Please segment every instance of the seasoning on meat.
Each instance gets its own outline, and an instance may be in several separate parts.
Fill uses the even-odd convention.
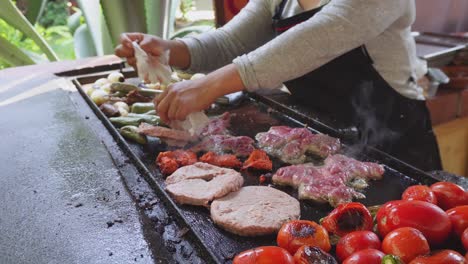
[[[145,123],[141,123],[138,128],[138,132],[145,135],[154,137],[158,137],[169,145],[170,144],[177,144],[177,146],[184,145],[191,141],[195,140],[197,138],[192,137],[189,132],[185,131],[172,129],[164,127],[159,126],[155,126]]]
[[[326,159],[323,166],[317,167],[310,163],[285,167],[279,169],[273,176],[273,182],[282,185],[288,185],[299,188],[299,199],[310,199],[319,202],[328,202],[333,206],[343,203],[350,202],[355,198],[360,199],[365,198],[365,195],[352,188],[362,189],[368,186],[367,182],[369,179],[376,180],[381,179],[384,172],[383,166],[370,162],[361,162],[343,155],[333,155]]]
[[[208,152],[198,159],[202,162],[208,163],[214,165],[222,167],[233,168],[239,168],[242,166],[242,162],[234,155],[230,154],[226,154],[218,155],[212,152]]]
[[[240,189],[212,202],[210,211],[213,222],[229,232],[244,236],[256,236],[270,234],[277,232],[283,224],[291,220],[299,219],[300,213],[300,207],[299,203],[296,199],[281,191],[271,187],[261,186],[248,186]]]
[[[340,148],[340,141],[336,138],[321,134],[314,134],[309,130],[305,128],[295,128],[284,126],[272,126],[268,132],[257,133],[256,138],[259,146],[269,154],[278,158],[287,163],[294,164],[305,163],[307,153],[311,153],[322,157],[326,157],[337,152]]]
[[[229,133],[228,128],[230,124],[231,116],[229,112],[226,112],[221,115],[217,117],[210,119],[209,123],[203,128],[199,136],[204,136],[202,137],[213,135],[229,135]]]
[[[183,150],[177,150],[173,151],[160,152],[155,162],[159,167],[161,171],[165,176],[171,174],[179,168],[185,166],[193,164],[197,162],[197,157],[195,153],[191,151]]]
[[[232,153],[233,155],[240,156],[247,156],[255,149],[253,145],[254,141],[252,138],[245,136],[216,135],[215,135],[203,137],[203,140],[191,149],[195,152],[201,152],[199,151],[212,152],[219,154]]]
[[[272,162],[268,156],[267,153],[261,150],[255,149],[250,155],[248,159],[244,162],[242,169],[243,170],[249,169],[250,168],[258,170],[271,171],[272,169]]]
[[[166,189],[178,203],[184,204],[199,205],[206,206],[214,199],[222,197],[231,192],[239,190],[243,184],[243,177],[236,171],[231,169],[223,168],[204,163],[199,162],[179,169],[166,179]]]

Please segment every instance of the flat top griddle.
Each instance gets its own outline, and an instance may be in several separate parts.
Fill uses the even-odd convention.
[[[259,246],[276,244],[276,236],[244,237],[238,236],[223,230],[214,225],[210,218],[209,209],[201,207],[176,204],[165,191],[164,179],[154,162],[159,151],[165,151],[166,147],[157,140],[150,140],[147,146],[126,142],[105,116],[83,91],[82,85],[93,82],[103,75],[74,79],[75,85],[88,103],[118,143],[144,175],[159,197],[180,222],[186,225],[198,246],[204,250],[204,254],[208,263],[230,263],[235,255],[244,250]],[[340,136],[339,131],[330,126],[313,119],[308,120],[306,114],[286,107],[265,97],[257,96],[250,96],[239,105],[235,106],[218,106],[208,111],[208,115],[216,115],[228,111],[233,114],[230,129],[232,134],[249,136],[253,138],[259,132],[267,131],[272,125],[286,125],[296,127],[303,127],[306,123],[313,132],[324,132],[333,136]],[[435,183],[437,179],[374,149],[365,146],[349,147],[344,145],[341,153],[362,161],[372,161],[381,163],[385,165],[385,173],[382,181],[370,181],[370,185],[364,192],[367,198],[359,201],[369,206],[382,204],[390,200],[399,199],[404,189],[411,185],[421,183],[428,184]],[[308,201],[301,201],[301,218],[317,221],[333,209],[328,205],[318,205]],[[243,174],[245,181],[245,185],[259,185],[259,180],[260,173],[248,172]],[[297,198],[297,191],[292,188],[274,186]],[[273,160],[274,170],[285,165],[278,160]],[[320,160],[312,159],[310,161],[319,164]]]

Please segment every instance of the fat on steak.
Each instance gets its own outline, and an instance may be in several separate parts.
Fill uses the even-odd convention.
[[[291,220],[300,218],[300,206],[298,200],[281,191],[271,187],[261,186],[248,186],[240,189],[239,191],[230,193],[222,198],[214,200],[211,205],[211,217],[215,224],[228,231],[243,236],[255,236],[271,234],[277,232],[283,224]]]
[[[258,145],[269,154],[277,157],[286,163],[295,164],[305,163],[307,153],[311,153],[322,157],[326,157],[335,153],[340,149],[341,145],[339,139],[321,134],[314,134],[309,130],[305,128],[295,128],[284,126],[273,126],[266,132],[258,133],[255,138],[258,142]]]
[[[215,135],[211,135],[204,138],[201,142],[194,146],[191,150],[195,152],[203,151],[208,152],[213,152],[217,154],[222,154],[231,153],[237,156],[247,156],[255,149],[253,145],[254,141],[252,138],[245,136]]]
[[[234,170],[218,167],[205,163],[200,162],[180,168],[166,179],[166,189],[178,203],[185,204],[208,206],[209,202],[217,198],[219,198],[231,192],[239,190],[243,184],[243,178],[240,173]]]
[[[350,202],[354,199],[362,199],[366,196],[354,189],[362,189],[368,186],[367,180],[377,180],[381,179],[385,171],[383,166],[372,162],[361,162],[343,155],[338,155],[329,156],[325,161],[323,166],[317,167],[310,163],[285,167],[281,168],[274,174],[272,179],[274,183],[282,185],[289,185],[298,188],[299,199],[310,199],[319,202],[328,202],[333,206],[343,203]]]

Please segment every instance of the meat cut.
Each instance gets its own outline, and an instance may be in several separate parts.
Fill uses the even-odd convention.
[[[264,132],[258,133],[255,138],[258,142],[259,147],[266,151],[269,154],[278,158],[287,163],[294,164],[304,163],[308,153],[322,157],[326,157],[337,152],[341,146],[339,139],[322,134],[314,134],[306,128],[295,128],[284,126],[272,126],[268,132]]]
[[[191,148],[192,151],[197,152],[203,151],[206,152],[213,152],[217,154],[223,154],[230,153],[237,156],[247,156],[255,149],[253,145],[254,141],[252,138],[245,136],[215,135],[211,135],[204,138],[197,144]]]
[[[255,149],[252,153],[251,153],[246,161],[245,161],[243,167],[242,165],[242,170],[246,170],[251,168],[257,170],[271,171],[272,169],[272,162],[268,156],[267,153],[262,150]]]
[[[156,162],[161,171],[165,175],[171,174],[179,168],[185,166],[193,164],[197,162],[197,157],[195,153],[191,151],[183,150],[177,150],[173,151],[160,152],[157,157]]]
[[[210,120],[206,126],[201,130],[200,136],[205,137],[205,136],[216,135],[229,135],[229,131],[228,128],[230,124],[231,116],[229,112],[226,112],[221,115],[217,117],[210,119]]]
[[[181,204],[208,206],[209,202],[217,198],[222,197],[231,192],[239,190],[243,184],[243,177],[237,172],[231,169],[222,168],[199,162],[192,165],[186,166],[179,169],[172,175],[166,179],[166,189],[176,201]]]
[[[274,183],[281,185],[288,185],[299,189],[298,192],[300,199],[310,199],[319,202],[329,202],[332,206],[336,206],[342,203],[351,202],[354,198],[359,199],[365,198],[365,195],[354,189],[362,189],[368,186],[367,181],[381,179],[385,171],[383,166],[372,162],[361,162],[343,155],[337,155],[329,156],[325,161],[323,166],[318,167],[310,163],[285,167],[281,168],[274,174],[272,179]]]
[[[141,123],[138,128],[138,132],[141,134],[153,137],[158,137],[164,141],[169,141],[165,142],[172,146],[185,146],[188,142],[196,140],[196,137],[191,136],[189,132],[181,130],[177,130],[159,126],[155,126],[145,123]]]
[[[281,191],[274,188],[263,186],[248,186],[240,189],[239,191],[230,193],[222,198],[214,200],[211,205],[211,217],[215,224],[230,232],[243,236],[254,236],[265,235],[277,232],[283,224],[291,220],[300,218],[300,206],[298,200]]]
[[[224,154],[218,155],[212,152],[208,152],[201,156],[199,161],[203,162],[222,167],[231,168],[239,168],[242,166],[242,162],[234,155],[230,154]]]

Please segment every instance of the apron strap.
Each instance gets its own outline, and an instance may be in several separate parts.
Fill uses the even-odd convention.
[[[281,15],[283,12],[285,6],[287,2],[287,0],[282,0],[280,4],[276,7],[274,17],[273,15],[273,19],[277,20],[281,19]]]

